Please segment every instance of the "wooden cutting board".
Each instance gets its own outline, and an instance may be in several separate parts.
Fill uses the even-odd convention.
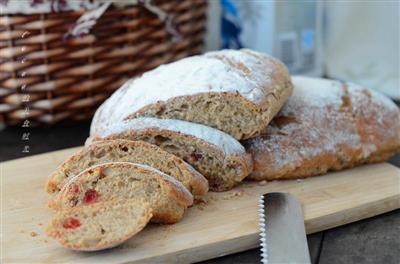
[[[221,193],[210,193],[207,198],[207,202],[196,205],[188,210],[184,219],[178,224],[166,226],[152,224],[136,236],[117,248],[91,253],[74,252],[63,248],[56,242],[46,236],[43,230],[51,217],[52,211],[46,207],[47,195],[43,190],[46,177],[55,167],[78,148],[73,148],[1,163],[1,250],[3,263],[44,263],[65,262],[84,263],[179,262],[191,262],[203,260],[258,247],[258,229],[257,206],[260,194],[275,191],[285,191],[295,194],[301,201],[303,206],[307,233],[312,233],[383,213],[400,207],[400,169],[386,163],[364,166],[349,170],[324,176],[301,180],[270,182],[266,184],[254,183],[246,183],[232,191]]]

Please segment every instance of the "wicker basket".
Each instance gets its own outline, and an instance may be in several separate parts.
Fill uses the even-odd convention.
[[[3,15],[0,19],[0,121],[8,125],[17,125],[28,119],[32,125],[54,124],[61,121],[68,122],[90,119],[97,107],[116,89],[129,78],[162,64],[201,52],[206,21],[206,0],[160,0],[153,3],[174,17],[174,22],[178,27],[182,37],[178,42],[171,41],[171,37],[160,20],[142,6],[137,5],[119,9],[112,7],[101,17],[89,35],[82,37],[65,40],[64,35],[82,13],[74,11],[46,14],[24,15]],[[26,38],[20,38],[24,31],[30,31]]]

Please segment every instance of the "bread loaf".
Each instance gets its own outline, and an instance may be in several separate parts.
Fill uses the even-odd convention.
[[[175,223],[182,219],[185,209],[193,204],[193,197],[187,189],[179,182],[173,178],[149,166],[125,162],[115,162],[113,163],[107,163],[91,167],[85,170],[76,176],[69,179],[50,206],[57,210],[62,210],[66,208],[71,208],[84,207],[91,204],[100,203],[116,200],[135,201],[140,201],[150,204],[153,215],[152,222]]]
[[[159,170],[164,173],[177,179],[196,197],[200,197],[206,194],[208,190],[208,182],[202,175],[181,159],[169,153],[154,145],[141,141],[117,140],[112,140],[108,141],[99,141],[89,146],[84,147],[82,150],[74,154],[60,165],[50,176],[47,182],[46,187],[47,192],[52,193],[58,192],[62,187],[65,180],[69,177],[75,176],[84,170],[92,166],[112,162],[129,162],[147,165]]]
[[[260,133],[279,110],[292,91],[292,86],[287,69],[280,61],[268,55],[245,49],[243,50],[225,50],[207,53],[203,55],[190,57],[157,68],[127,82],[108,99],[97,111],[94,117],[91,128],[91,135],[103,134],[112,125],[122,121],[139,117],[155,117],[163,119],[178,119],[207,125],[228,133],[237,139],[251,138]]]
[[[117,125],[111,126],[96,137],[89,138],[88,142],[105,139],[118,139],[141,140],[154,144],[186,161],[207,178],[209,182],[210,190],[219,191],[229,190],[242,181],[252,171],[252,166],[251,157],[246,153],[244,148],[237,140],[225,133],[213,128],[198,124],[179,120],[173,120],[150,118],[139,118],[128,120]]]
[[[57,240],[65,247],[76,250],[87,251],[99,250],[113,247],[118,245],[125,241],[143,229],[152,217],[151,208],[148,204],[138,201],[113,201],[94,204],[84,207],[66,208],[57,212],[46,229],[47,234]]]
[[[323,174],[330,170],[339,170],[366,163],[383,161],[400,151],[400,110],[391,100],[376,92],[351,83],[304,77],[293,77],[294,93],[277,116],[259,137],[244,142],[245,147],[252,154],[254,161],[254,170],[249,179],[266,180],[300,178]]]

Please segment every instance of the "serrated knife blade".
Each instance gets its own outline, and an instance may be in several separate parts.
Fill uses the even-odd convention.
[[[259,203],[259,217],[260,233],[261,255],[261,261],[263,264],[290,263],[311,263],[307,242],[302,209],[300,203],[295,196],[287,193],[277,193],[268,193],[261,196]]]

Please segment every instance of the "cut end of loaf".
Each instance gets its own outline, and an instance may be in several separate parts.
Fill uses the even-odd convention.
[[[163,119],[172,119],[183,120],[206,125],[217,129],[226,133],[238,140],[250,138],[259,134],[265,127],[279,110],[284,102],[291,93],[291,86],[282,89],[282,93],[272,94],[266,97],[266,101],[268,108],[264,109],[247,100],[237,93],[216,93],[210,92],[187,96],[177,97],[164,102],[160,102],[144,107],[137,112],[126,117],[125,120],[141,117],[153,117]]]
[[[107,203],[91,205],[91,206],[76,208],[70,208],[58,211],[53,218],[46,230],[47,234],[57,240],[65,247],[76,250],[87,251],[99,250],[113,247],[122,243],[143,229],[152,217],[152,212],[151,208],[148,204],[144,203],[121,201],[112,201]]]
[[[137,119],[128,120],[112,129],[113,133],[105,134],[103,139],[119,139],[142,140],[158,146],[164,150],[179,157],[191,165],[198,171],[207,178],[211,191],[221,191],[230,189],[247,176],[252,171],[252,164],[243,146],[231,136],[216,129],[202,125],[185,121],[177,120],[171,120],[152,118],[139,118]],[[93,140],[102,140],[98,137]]]
[[[197,196],[202,196],[206,194],[208,190],[208,183],[204,177],[181,159],[163,150],[155,145],[150,144],[143,141],[120,140],[113,140],[97,141],[90,145],[85,147],[80,151],[74,154],[56,169],[56,170],[49,178],[46,185],[46,189],[50,193],[58,192],[64,184],[65,179],[75,176],[87,168],[104,163],[115,162],[129,162],[147,165],[157,169],[170,176],[174,177],[179,181],[190,191]]]
[[[91,167],[76,176],[71,178],[64,186],[58,195],[53,205],[54,209],[84,207],[93,204],[99,204],[117,199],[142,201],[150,204],[153,209],[154,221],[171,223],[178,222],[183,216],[184,210],[193,204],[193,197],[187,189],[179,182],[173,178],[153,168],[143,165],[126,162],[115,162],[113,163],[107,163]]]

